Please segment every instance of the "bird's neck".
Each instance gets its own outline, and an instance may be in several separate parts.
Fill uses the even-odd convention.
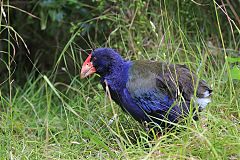
[[[107,74],[101,77],[101,83],[105,86],[104,82],[105,83],[107,83],[110,89],[114,91],[118,91],[123,89],[126,88],[126,84],[128,79],[128,71],[130,67],[132,64],[132,62],[128,61],[123,61],[123,62],[119,64],[114,66],[109,74]]]

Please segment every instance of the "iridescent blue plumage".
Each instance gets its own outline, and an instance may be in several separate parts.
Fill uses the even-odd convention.
[[[152,121],[162,125],[162,119],[172,122],[177,122],[182,117],[186,116],[189,112],[190,108],[189,107],[190,101],[194,94],[194,87],[196,80],[196,76],[189,71],[184,65],[172,65],[161,62],[141,61],[125,61],[115,50],[108,48],[98,48],[92,54],[92,63],[95,68],[97,73],[101,76],[101,83],[106,90],[106,84],[107,82],[112,99],[124,110],[134,117],[138,122],[150,122]],[[198,98],[204,98],[206,91],[211,94],[211,90],[209,89],[204,81],[199,81],[196,93]],[[179,100],[180,94],[184,98],[184,102]]]

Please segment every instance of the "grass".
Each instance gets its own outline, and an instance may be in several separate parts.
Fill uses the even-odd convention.
[[[201,115],[201,120],[193,123],[189,126],[179,126],[179,128],[188,128],[179,133],[173,131],[163,136],[159,139],[149,141],[146,134],[141,126],[130,117],[122,112],[120,108],[113,103],[113,107],[98,85],[93,83],[93,79],[83,82],[79,80],[79,77],[74,77],[70,85],[58,83],[52,84],[47,78],[29,79],[24,88],[14,88],[14,96],[12,100],[12,114],[9,110],[9,99],[1,94],[1,107],[4,111],[1,115],[1,146],[0,153],[2,157],[11,157],[19,159],[26,159],[59,158],[63,159],[96,158],[106,159],[113,158],[142,159],[152,158],[173,159],[238,159],[240,146],[239,139],[239,102],[237,101],[240,90],[237,88],[230,98],[228,83],[224,82],[224,78],[214,77],[221,74],[221,70],[212,75],[208,75],[215,81],[208,80],[213,86],[214,91],[213,101]],[[55,88],[62,85],[67,89],[64,91],[60,91]],[[114,116],[114,111],[118,116],[111,122]]]
[[[12,81],[12,70],[9,70],[9,80],[1,86],[0,95],[0,142],[0,157],[4,159],[118,159],[234,159],[240,159],[240,124],[239,120],[240,110],[239,96],[240,92],[240,81],[232,79],[230,70],[232,66],[224,57],[232,56],[227,51],[227,46],[223,46],[223,50],[218,47],[212,48],[204,33],[200,30],[197,23],[193,25],[196,30],[196,35],[190,37],[185,26],[174,19],[164,10],[160,13],[151,13],[151,22],[144,16],[137,16],[139,10],[143,15],[148,13],[143,8],[140,3],[133,13],[136,13],[129,22],[124,19],[124,13],[117,16],[109,16],[116,24],[116,28],[106,40],[106,46],[117,48],[129,59],[151,59],[169,61],[175,63],[184,63],[192,70],[197,72],[199,76],[210,84],[214,92],[212,96],[212,102],[201,114],[200,120],[178,125],[179,132],[173,131],[164,135],[159,139],[149,140],[147,134],[141,125],[128,115],[123,112],[115,103],[111,102],[97,81],[97,76],[84,80],[80,80],[79,75],[72,75],[68,70],[67,57],[72,57],[76,69],[80,68],[82,60],[74,48],[81,48],[73,43],[77,33],[73,35],[60,54],[53,71],[45,75],[41,73],[36,77],[37,68],[30,74],[24,86],[19,86]],[[70,83],[64,83],[56,79],[61,60],[64,64],[65,79],[70,79]],[[6,66],[11,66],[11,40],[8,36],[9,45],[8,52],[9,60]],[[220,23],[218,23],[221,44],[224,44],[225,40]],[[219,16],[216,7],[216,16]],[[163,30],[158,30],[160,25]],[[1,25],[2,29],[7,26]],[[135,29],[138,25],[139,30]]]

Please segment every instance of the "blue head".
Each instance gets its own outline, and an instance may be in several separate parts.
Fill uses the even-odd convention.
[[[81,78],[87,77],[89,75],[96,73],[103,77],[104,76],[111,74],[124,63],[124,61],[122,57],[114,50],[110,48],[97,48],[99,49],[95,49],[88,57],[85,61],[82,67],[81,74]]]

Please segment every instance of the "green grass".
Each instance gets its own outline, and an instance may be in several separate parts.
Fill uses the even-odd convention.
[[[24,86],[19,86],[12,81],[11,75],[13,71],[9,69],[9,80],[0,87],[0,158],[6,159],[121,159],[240,159],[240,102],[239,98],[240,90],[240,81],[232,79],[231,74],[232,64],[224,59],[232,54],[228,52],[228,48],[239,48],[239,44],[234,47],[229,44],[221,49],[217,46],[211,47],[206,33],[201,32],[198,24],[192,24],[196,34],[192,36],[179,18],[175,21],[166,10],[151,13],[151,22],[144,16],[139,16],[138,11],[143,15],[149,14],[140,3],[133,7],[137,14],[129,21],[125,20],[124,13],[117,15],[108,15],[109,19],[115,23],[116,27],[112,33],[106,40],[106,46],[119,49],[124,56],[129,59],[151,59],[168,61],[174,63],[185,63],[192,71],[198,71],[198,76],[207,81],[213,89],[212,102],[201,114],[199,121],[195,121],[185,124],[179,124],[177,128],[180,132],[174,130],[165,134],[159,139],[149,140],[148,136],[143,127],[131,117],[123,112],[115,103],[111,102],[98,83],[97,76],[80,81],[79,75],[72,75],[68,70],[68,59],[73,60],[75,69],[79,70],[83,59],[79,58],[78,48],[82,48],[73,43],[78,31],[72,37],[58,56],[54,70],[46,75],[40,74],[36,78],[37,68],[30,74]],[[58,79],[58,73],[61,61],[65,66],[65,79],[71,79],[67,84]],[[221,45],[228,39],[220,32],[222,26],[218,23]],[[9,61],[4,65],[11,66],[11,55],[9,54]],[[9,48],[11,48],[11,42],[9,37]],[[213,28],[205,29],[210,32]],[[8,49],[9,53],[13,50]]]
[[[238,99],[240,93],[239,82],[232,82],[227,76],[226,63],[214,69],[213,66],[208,66],[208,71],[203,71],[202,76],[212,87],[214,91],[212,98],[212,102],[201,115],[200,121],[193,122],[189,125],[183,126],[179,126],[180,130],[186,128],[180,132],[170,132],[158,139],[149,141],[143,128],[129,116],[124,113],[120,108],[113,103],[112,106],[108,98],[100,87],[93,78],[86,80],[80,80],[79,76],[71,77],[72,81],[68,84],[60,83],[53,83],[45,76],[40,76],[37,80],[30,76],[26,84],[23,88],[14,86],[12,99],[10,104],[9,97],[1,91],[1,131],[0,135],[1,143],[0,155],[3,157],[12,157],[20,159],[29,159],[56,158],[65,159],[100,158],[104,159],[115,158],[141,159],[148,158],[177,159],[238,159],[240,151],[239,116],[239,103]],[[112,124],[109,124],[114,116],[114,113],[117,114]]]
[[[36,80],[30,78],[24,88],[17,87],[13,89],[14,92],[11,104],[9,103],[9,99],[1,93],[1,107],[4,112],[1,112],[1,134],[0,132],[1,146],[0,153],[2,157],[11,157],[22,159],[29,159],[56,158],[66,159],[89,158],[100,158],[104,159],[113,158],[141,159],[139,158],[186,159],[190,158],[199,159],[220,159],[239,158],[240,139],[239,138],[239,105],[238,96],[240,92],[240,88],[235,89],[231,95],[229,92],[229,84],[225,77],[220,77],[222,70],[216,71],[208,74],[208,81],[212,86],[214,93],[212,97],[213,101],[201,115],[200,121],[194,122],[189,126],[179,126],[179,128],[187,128],[179,133],[173,131],[163,136],[159,139],[149,141],[146,134],[141,126],[130,117],[122,112],[120,108],[113,103],[113,107],[102,90],[92,79],[85,81],[80,81],[78,76],[73,79],[70,85],[58,83],[53,84],[46,78],[41,77]],[[112,124],[108,124],[113,117],[115,112],[117,115]],[[60,86],[64,87],[64,91],[60,91],[55,88]],[[12,106],[12,112],[9,111]]]

